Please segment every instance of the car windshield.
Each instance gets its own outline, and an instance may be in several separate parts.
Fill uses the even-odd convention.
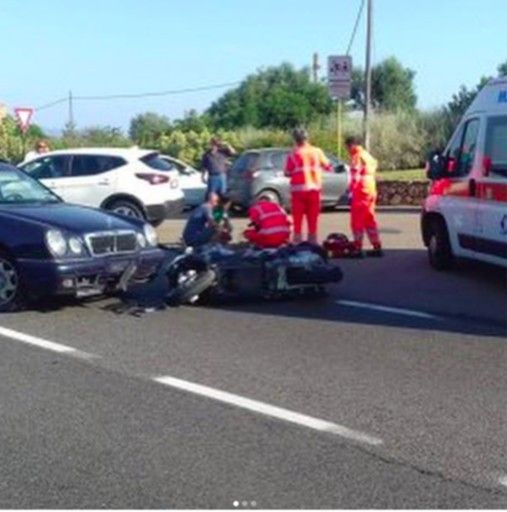
[[[49,190],[42,185],[37,181],[31,178],[22,172],[12,168],[0,167],[0,205],[30,204],[31,203],[54,203],[62,201]]]

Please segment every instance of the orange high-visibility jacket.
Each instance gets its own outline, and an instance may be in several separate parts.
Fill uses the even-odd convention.
[[[269,201],[257,201],[249,210],[249,218],[256,227],[259,234],[263,235],[280,234],[285,234],[290,235],[290,222],[286,213],[280,205]]]
[[[377,160],[370,155],[362,146],[357,146],[353,148],[351,155],[350,167],[351,175],[351,191],[354,192],[370,195],[376,194],[376,181],[375,176],[378,164]]]
[[[291,192],[297,192],[322,189],[322,170],[331,170],[332,166],[327,158],[321,149],[313,146],[308,143],[303,144],[295,147],[293,151],[287,158],[285,166],[285,174],[290,178]]]

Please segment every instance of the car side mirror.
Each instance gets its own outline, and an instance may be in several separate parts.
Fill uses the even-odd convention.
[[[426,164],[426,175],[429,180],[437,180],[444,177],[444,170],[446,166],[446,159],[441,152],[437,151],[432,151],[428,156]]]

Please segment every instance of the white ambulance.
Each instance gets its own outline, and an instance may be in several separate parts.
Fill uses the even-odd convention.
[[[429,194],[424,204],[421,224],[424,243],[428,250],[430,264],[437,270],[449,269],[456,258],[470,258],[507,267],[507,76],[491,80],[481,91],[468,109],[443,153],[435,153],[427,164],[428,177],[432,180]]]

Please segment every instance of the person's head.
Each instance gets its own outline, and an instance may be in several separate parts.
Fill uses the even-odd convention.
[[[219,149],[221,145],[221,141],[220,140],[217,136],[213,136],[210,140],[209,142],[209,146],[211,150],[217,150]]]
[[[307,130],[303,128],[297,128],[293,130],[292,135],[294,141],[297,145],[301,145],[308,141],[309,136]]]
[[[220,198],[218,194],[215,192],[209,192],[207,195],[207,203],[214,207],[218,206],[220,202]]]
[[[353,151],[359,146],[362,144],[360,137],[356,136],[347,136],[345,140],[345,145],[349,153]]]
[[[49,147],[47,142],[44,140],[38,140],[35,146],[37,153],[45,153],[49,151]]]

